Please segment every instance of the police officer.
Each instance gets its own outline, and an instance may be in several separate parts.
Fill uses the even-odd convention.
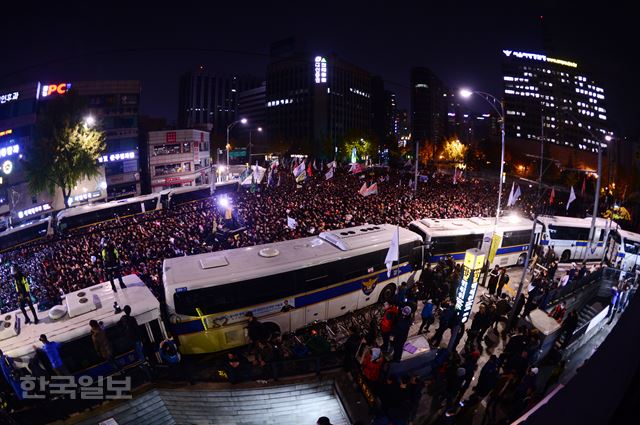
[[[39,321],[34,307],[31,299],[30,292],[30,288],[28,279],[17,266],[12,266],[12,273],[14,280],[16,290],[18,294],[20,308],[25,318],[25,325],[31,322],[30,318],[29,318],[25,309],[25,304],[28,304],[32,313],[34,317],[34,323],[38,324]]]
[[[117,292],[114,282],[114,276],[118,278],[121,289],[127,288],[123,281],[120,269],[119,254],[112,240],[106,240],[102,250],[102,257],[106,275],[110,282],[113,291]]]

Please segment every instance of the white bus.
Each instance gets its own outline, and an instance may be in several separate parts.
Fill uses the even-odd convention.
[[[61,229],[70,229],[82,227],[101,222],[113,219],[117,216],[121,218],[127,216],[133,215],[155,210],[161,209],[162,205],[160,201],[160,192],[155,194],[145,195],[104,203],[89,205],[85,205],[74,207],[61,211],[57,215],[57,226]]]
[[[558,216],[544,216],[538,218],[538,222],[542,224],[543,228],[543,234],[541,242],[542,246],[549,246],[553,247],[555,253],[561,262],[567,262],[573,260],[598,260],[603,257],[610,228],[616,228],[617,224],[606,219],[602,218],[596,218],[594,243],[593,246],[589,246],[589,237],[592,218],[589,217],[585,218],[578,218]]]
[[[636,266],[640,266],[640,234],[620,229],[609,232],[614,243],[610,247],[610,253],[609,258],[616,267],[626,271],[630,271]]]
[[[23,244],[45,238],[53,234],[52,221],[51,217],[46,218],[21,224],[17,226],[8,229],[0,233],[0,252],[10,250]]]
[[[161,196],[161,202],[164,209],[169,209],[174,206],[190,202],[207,198],[213,195],[211,186],[207,184],[208,185],[186,186],[178,188],[167,189],[160,192]]]
[[[435,263],[449,254],[456,261],[463,261],[466,249],[477,248],[486,253],[489,251],[494,230],[495,217],[474,217],[472,218],[450,219],[424,219],[411,222],[408,228],[420,235],[426,245],[430,245],[430,257],[426,260],[430,263]],[[502,267],[524,264],[530,240],[533,221],[515,216],[501,216],[497,228],[497,232],[501,237],[501,244],[498,248],[491,266],[498,265]],[[537,225],[534,242],[538,241],[542,227]]]
[[[23,314],[18,310],[0,314],[0,349],[14,360],[15,365],[19,368],[28,367],[30,360],[37,354],[32,346],[41,347],[39,340],[40,334],[45,334],[49,340],[62,343],[61,357],[69,372],[75,376],[107,376],[116,372],[111,364],[102,360],[96,353],[91,340],[89,321],[94,320],[101,322],[113,347],[115,358],[121,368],[128,368],[138,366],[143,359],[138,358],[133,347],[117,324],[123,313],[114,313],[114,301],[122,308],[128,304],[132,309],[132,315],[137,319],[144,344],[149,353],[153,350],[157,351],[160,342],[167,338],[166,330],[160,316],[160,305],[158,300],[136,274],[122,277],[127,287],[113,293],[109,281],[64,295],[62,306],[55,306],[48,310],[38,312],[40,323],[25,325]]]
[[[313,321],[333,318],[392,297],[395,292],[397,282],[411,282],[418,279],[421,268],[422,245],[419,236],[409,230],[386,224],[382,225],[367,225],[322,233],[318,236],[256,246],[163,260],[164,293],[172,334],[179,337],[182,354],[192,354],[219,351],[247,344],[245,313],[251,311],[270,330],[283,332],[295,330]],[[399,266],[395,262],[389,278],[384,261],[396,228],[399,232]],[[282,313],[285,300],[293,309]]]

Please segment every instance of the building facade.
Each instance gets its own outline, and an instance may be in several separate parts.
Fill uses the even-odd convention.
[[[209,133],[201,130],[189,129],[185,130],[155,131],[149,132],[148,147],[149,169],[152,192],[159,192],[165,189],[187,186],[193,186],[207,183],[211,169]]]
[[[251,89],[261,86],[262,80],[251,76],[241,75],[221,75],[206,73],[203,68],[190,72],[180,77],[178,124],[178,128],[198,128],[208,130],[219,136],[226,136],[226,126],[239,119],[238,108],[239,93]]]
[[[64,201],[60,189],[51,194],[46,192],[32,194],[29,190],[24,170],[20,162],[26,149],[35,138],[40,106],[44,106],[48,100],[58,96],[63,96],[71,89],[86,101],[87,114],[95,117],[97,127],[105,133],[106,150],[98,160],[100,175],[92,179],[79,182],[71,194],[71,205],[135,195],[140,194],[140,177],[138,159],[138,129],[137,122],[140,87],[139,81],[80,81],[76,82],[41,82],[25,84],[0,91],[0,159],[2,166],[0,189],[0,214],[14,223],[37,216],[43,213],[64,208]]]
[[[292,151],[333,158],[339,145],[348,137],[369,137],[371,133],[371,76],[367,72],[332,55],[325,56],[293,51],[288,54],[284,53],[281,45],[277,55],[273,54],[267,72],[266,99],[267,133],[270,140],[277,146],[284,147]]]
[[[398,124],[396,95],[390,91],[385,89],[383,79],[375,76],[372,80],[371,105],[372,111],[372,131],[375,138],[381,145],[388,145],[397,144],[398,132]]]
[[[411,70],[411,97],[410,101],[411,105],[411,133],[413,141],[427,141],[438,145],[443,141],[446,135],[447,119],[447,103],[445,95],[447,92],[441,80],[432,72],[428,68],[422,67],[416,67]]]
[[[240,92],[238,96],[238,118],[247,118],[247,124],[237,126],[236,134],[241,145],[250,143],[262,152],[268,144],[268,136],[265,131],[266,127],[266,82],[258,87]]]
[[[503,50],[504,107],[506,116],[505,122],[506,136],[513,144],[525,149],[533,147],[539,151],[541,141],[554,152],[559,152],[556,156],[564,162],[568,160],[577,165],[583,162],[586,154],[598,153],[598,145],[606,149],[605,136],[611,135],[607,113],[604,89],[574,62],[550,57],[543,54],[528,53],[509,50]]]

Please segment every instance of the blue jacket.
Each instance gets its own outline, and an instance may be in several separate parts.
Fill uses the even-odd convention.
[[[426,302],[428,303],[425,303],[421,313],[421,317],[424,319],[428,319],[433,317],[433,307],[434,307],[432,303]]]
[[[63,363],[60,354],[61,343],[55,342],[50,341],[43,345],[43,350],[46,354],[51,364],[52,368],[57,368],[63,366]]]

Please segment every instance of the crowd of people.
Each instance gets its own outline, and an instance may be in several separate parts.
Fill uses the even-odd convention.
[[[0,255],[0,311],[14,310],[20,305],[19,296],[13,286],[12,267],[17,268],[30,280],[32,301],[42,310],[58,303],[63,294],[109,280],[102,253],[106,241],[112,241],[119,253],[118,261],[123,274],[137,273],[158,297],[161,292],[161,270],[163,258],[255,245],[315,235],[323,231],[370,223],[390,223],[405,226],[412,220],[423,218],[450,218],[493,215],[495,209],[496,185],[486,181],[458,179],[454,185],[449,175],[433,173],[427,183],[420,183],[417,192],[411,190],[412,175],[393,169],[381,169],[373,173],[354,175],[342,170],[336,171],[332,179],[326,180],[321,173],[298,185],[291,173],[283,169],[278,174],[278,183],[268,186],[263,183],[260,190],[242,190],[230,195],[231,215],[212,198],[176,206],[169,210],[154,211],[131,217],[119,218],[57,235],[51,241],[23,246]],[[378,184],[378,193],[367,197],[357,195],[363,182]],[[533,207],[524,194],[521,209],[528,212]],[[237,233],[225,232],[239,222],[245,230]],[[287,225],[288,216],[296,221],[295,229]]]

